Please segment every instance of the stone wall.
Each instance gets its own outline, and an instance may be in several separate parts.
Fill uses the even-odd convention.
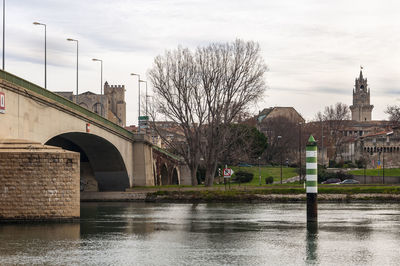
[[[38,143],[18,140],[0,140],[0,220],[59,220],[79,218],[80,214],[80,157],[79,153],[66,151],[56,147],[42,145]]]

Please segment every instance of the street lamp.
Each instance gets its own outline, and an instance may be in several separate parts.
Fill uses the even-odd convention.
[[[147,88],[147,81],[141,80],[138,81],[146,84],[146,94],[145,109],[145,115],[148,116],[147,101],[148,96],[147,91],[148,91]]]
[[[47,25],[42,23],[37,22],[33,22],[34,25],[40,25],[44,26],[45,31],[45,35],[44,50],[45,48],[44,61],[45,62],[44,65],[45,68],[44,73],[44,81],[45,89],[47,89],[47,35]]]
[[[277,136],[278,142],[279,140],[280,150],[280,181],[281,185],[283,183],[282,180],[282,152],[281,141],[280,141],[282,138],[282,136]]]
[[[140,75],[135,73],[131,73],[132,76],[137,76],[138,78],[138,131],[140,134],[140,82],[141,84],[140,79]]]
[[[367,162],[366,155],[365,157],[364,139],[361,139],[361,147],[362,161],[364,168],[364,184],[366,184],[366,169],[367,165],[366,167]]]
[[[104,116],[103,111],[103,60],[94,58],[93,57],[92,61],[96,61],[101,63],[101,80],[100,84],[101,94],[100,93],[101,97],[101,116]]]
[[[322,123],[321,136],[321,147],[322,163],[323,168],[324,166],[324,136],[323,125]],[[328,166],[329,168],[329,163]]]
[[[78,61],[79,47],[78,49],[79,45],[79,44],[78,40],[70,38],[68,38],[67,41],[71,41],[76,42],[77,51],[76,55],[77,54],[76,71],[76,104],[78,104],[78,83],[79,85],[78,80]]]
[[[302,169],[301,152],[301,147],[302,131],[302,124],[304,123],[300,122],[298,123],[299,127],[299,181],[302,181]]]
[[[258,157],[258,161],[259,175],[259,184],[261,187],[261,176],[260,165],[260,161],[261,157]]]

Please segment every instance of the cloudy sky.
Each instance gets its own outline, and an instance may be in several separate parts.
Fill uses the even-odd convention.
[[[31,24],[36,21],[47,24],[48,70],[48,89],[55,91],[75,91],[76,43],[67,42],[66,38],[79,39],[79,60],[80,64],[79,81],[80,92],[88,91],[100,93],[100,63],[90,60],[97,57],[104,60],[104,79],[111,84],[122,84],[126,85],[127,124],[137,124],[137,78],[128,75],[132,72],[139,73],[145,79],[154,57],[178,46],[194,48],[213,42],[228,42],[238,38],[260,42],[263,56],[269,68],[266,78],[268,88],[262,101],[253,108],[253,112],[272,106],[293,106],[309,121],[320,110],[339,101],[351,105],[354,80],[359,73],[360,65],[364,66],[364,74],[368,79],[371,90],[371,103],[375,106],[372,119],[387,119],[384,109],[389,104],[400,104],[400,3],[394,0],[334,0],[249,0],[245,1],[233,0],[85,0],[7,0],[6,5],[6,70],[40,85],[44,84],[43,50],[44,34],[43,27]]]

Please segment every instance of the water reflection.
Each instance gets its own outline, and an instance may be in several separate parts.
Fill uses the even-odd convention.
[[[306,224],[306,204],[159,204],[137,203],[83,203],[81,209],[81,222],[76,224],[12,225],[0,225],[0,265],[28,264],[51,264],[68,265],[72,264],[105,265],[219,265],[223,264],[246,265],[274,265],[327,264],[345,265],[352,264],[395,264],[400,260],[400,255],[397,251],[400,244],[400,207],[396,204],[319,204],[319,224]]]
[[[306,239],[306,262],[310,264],[317,264],[318,260],[317,252],[318,244],[318,222],[307,222]]]

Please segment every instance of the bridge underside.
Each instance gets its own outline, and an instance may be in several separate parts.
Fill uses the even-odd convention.
[[[67,133],[56,136],[44,143],[48,145],[60,147],[67,150],[79,152],[81,155],[81,182],[83,179],[81,189],[86,190],[90,181],[90,176],[96,180],[92,182],[92,190],[105,191],[125,191],[125,189],[130,187],[129,179],[125,165],[122,156],[113,144],[101,137],[91,134],[77,132]]]

